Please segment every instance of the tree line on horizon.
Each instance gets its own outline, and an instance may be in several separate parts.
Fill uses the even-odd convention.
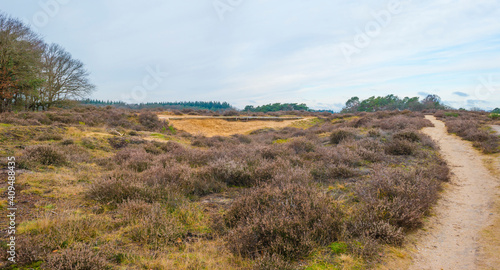
[[[112,106],[121,108],[138,109],[155,109],[159,108],[166,109],[200,109],[200,110],[204,109],[213,111],[224,110],[228,110],[235,109],[227,102],[211,101],[207,102],[203,101],[163,102],[153,102],[134,104],[128,104],[124,102],[120,101],[107,101],[92,99],[87,99],[83,100],[79,100],[80,104],[86,105],[103,106]]]
[[[351,98],[346,102],[344,107],[341,112],[345,113],[362,112],[371,112],[387,110],[403,110],[420,111],[428,109],[451,109],[451,108],[443,104],[439,96],[433,94],[428,96],[421,100],[419,97],[404,97],[402,99],[395,95],[391,94],[390,95],[377,97],[373,96],[360,101],[359,97],[355,96]]]
[[[266,112],[287,111],[310,111],[310,109],[306,104],[302,103],[301,104],[295,103],[271,103],[273,104],[269,104],[255,107],[251,105],[247,105],[243,110],[243,111],[250,112]]]
[[[96,87],[89,81],[89,73],[82,62],[74,58],[61,46],[57,44],[48,44],[26,24],[19,20],[0,12],[0,112],[15,110],[45,110],[55,106],[61,106],[75,99],[83,98],[91,93]]]

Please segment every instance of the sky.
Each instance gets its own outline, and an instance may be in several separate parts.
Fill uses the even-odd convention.
[[[310,108],[340,110],[350,97],[357,96],[361,99],[389,94],[424,97],[428,94],[438,94],[446,104],[456,108],[480,107],[486,109],[500,107],[500,0],[380,0],[358,1],[320,0],[110,0],[103,1],[51,0],[0,0],[0,11],[18,18],[31,25],[48,43],[59,43],[76,58],[84,62],[91,75],[91,80],[97,87],[91,98],[135,103],[163,101],[226,101],[240,109],[248,105],[260,105],[277,102],[306,103]]]

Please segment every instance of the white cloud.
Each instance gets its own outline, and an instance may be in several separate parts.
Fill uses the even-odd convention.
[[[314,107],[337,106],[353,95],[364,97],[394,93],[401,96],[415,96],[419,92],[435,92],[451,102],[468,103],[452,93],[458,91],[473,95],[481,77],[500,73],[500,2],[493,0],[435,0],[411,1],[403,5],[402,12],[392,16],[389,24],[358,54],[352,55],[352,62],[348,64],[338,46],[343,42],[352,44],[357,29],[364,29],[367,23],[374,21],[373,13],[386,9],[390,0],[366,3],[325,0],[307,1],[302,0],[244,1],[220,21],[210,1],[164,1],[156,0],[140,1],[93,1],[70,1],[48,25],[40,30],[47,40],[58,42],[87,64],[99,89],[94,98],[118,99],[121,93],[140,83],[144,75],[144,67],[159,65],[170,74],[157,89],[148,94],[149,101],[168,100],[226,100],[241,108],[254,101],[258,104],[272,102],[305,102]],[[4,11],[19,17],[30,17],[37,10],[24,8],[31,1],[21,0],[5,4]],[[500,103],[500,94],[489,97],[485,107]]]

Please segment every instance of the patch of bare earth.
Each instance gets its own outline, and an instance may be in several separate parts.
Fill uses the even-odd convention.
[[[498,204],[499,198],[498,185],[499,181],[498,173],[493,173],[492,169],[487,167],[484,162],[487,158],[472,147],[471,143],[462,140],[458,137],[447,133],[444,123],[433,116],[425,116],[436,126],[422,130],[439,144],[443,158],[448,162],[452,174],[450,183],[446,185],[442,197],[433,210],[434,215],[430,217],[424,228],[414,236],[415,241],[412,255],[412,264],[408,269],[500,269],[500,258],[498,250],[500,221]],[[498,164],[498,158],[489,157],[494,164]]]
[[[500,134],[500,125],[491,125],[491,127],[499,136]]]

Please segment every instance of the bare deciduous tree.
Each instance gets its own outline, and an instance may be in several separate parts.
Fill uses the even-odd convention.
[[[89,80],[89,72],[85,69],[84,64],[80,61],[72,58],[70,53],[66,51],[60,46],[56,44],[47,45],[42,58],[43,66],[42,77],[46,80],[39,92],[40,106],[44,109],[49,108],[54,105],[70,99],[81,98],[85,97],[93,91],[95,87]]]

